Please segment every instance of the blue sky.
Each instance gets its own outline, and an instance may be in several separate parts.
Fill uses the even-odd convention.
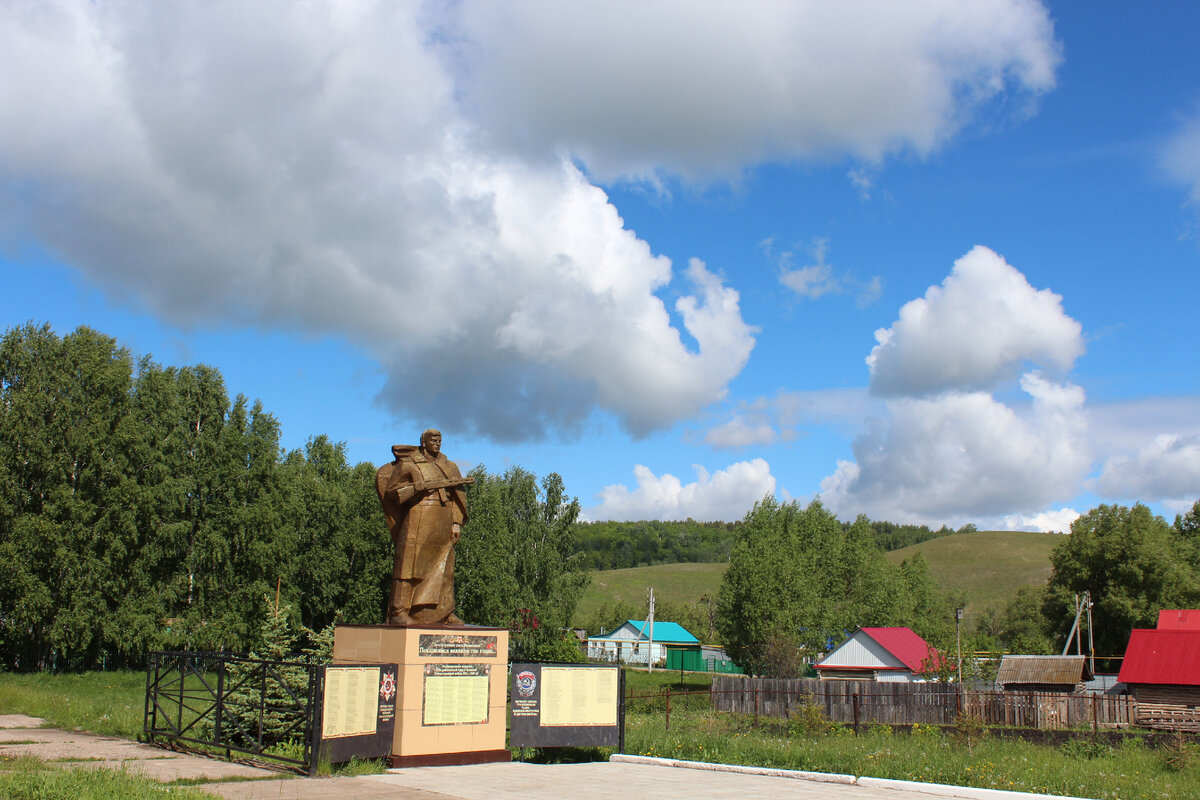
[[[444,430],[446,452],[461,463],[560,472],[591,518],[739,519],[765,493],[805,501],[819,495],[840,517],[1056,531],[1099,502],[1145,502],[1170,517],[1200,498],[1200,386],[1195,299],[1200,292],[1200,7],[1193,3],[927,2],[915,3],[338,3],[2,3],[0,14],[0,322],[49,321],[61,335],[86,324],[165,364],[211,363],[223,372],[229,391],[260,399],[280,419],[286,448],[320,432],[347,444],[350,460],[380,463],[430,425]]]

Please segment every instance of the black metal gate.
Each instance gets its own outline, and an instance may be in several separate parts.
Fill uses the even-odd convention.
[[[212,652],[156,651],[148,654],[144,725],[147,741],[167,743],[230,759],[235,752],[264,763],[311,774],[315,773],[318,729],[314,726],[320,697],[321,665],[300,661],[273,661]]]

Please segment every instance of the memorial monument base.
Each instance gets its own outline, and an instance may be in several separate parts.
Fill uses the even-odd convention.
[[[382,663],[398,665],[395,733],[391,753],[391,767],[469,764],[510,760],[512,754],[505,748],[507,700],[508,629],[500,628],[436,625],[408,626],[378,626],[338,625],[335,629],[333,663]]]

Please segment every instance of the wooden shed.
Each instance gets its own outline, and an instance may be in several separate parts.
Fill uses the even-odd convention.
[[[1172,629],[1133,629],[1118,679],[1127,685],[1138,702],[1137,723],[1149,727],[1200,731],[1200,630]]]
[[[1005,691],[1069,692],[1082,690],[1084,682],[1091,680],[1093,676],[1088,668],[1086,656],[1021,655],[1004,655],[1001,661],[996,680]]]

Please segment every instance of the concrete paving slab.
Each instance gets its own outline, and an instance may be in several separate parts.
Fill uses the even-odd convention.
[[[371,781],[364,776],[349,778],[299,778],[288,780],[214,784],[201,784],[194,788],[231,800],[454,800],[454,796],[422,789],[400,787]],[[572,795],[567,791],[556,796],[567,797]]]
[[[0,715],[0,729],[11,728],[37,728],[46,723],[43,719],[22,714],[10,714],[6,715]]]
[[[23,728],[12,727],[8,728],[0,728],[0,745],[12,742],[49,742],[65,740],[69,734],[63,731],[47,728]]]
[[[101,767],[122,768],[165,782],[182,779],[268,778],[279,774],[273,771],[169,750],[121,738],[100,736],[83,732],[43,728],[0,728],[0,755],[17,756],[26,755],[68,767],[97,768]]]
[[[512,762],[458,767],[432,767],[395,770],[380,776],[365,776],[355,780],[372,781],[402,789],[432,791],[461,800],[548,800],[566,797],[588,800],[603,798],[636,798],[640,800],[725,800],[732,797],[745,800],[899,800],[928,796],[918,792],[815,782],[772,776],[694,770],[672,767],[613,762],[554,765],[535,765]]]

